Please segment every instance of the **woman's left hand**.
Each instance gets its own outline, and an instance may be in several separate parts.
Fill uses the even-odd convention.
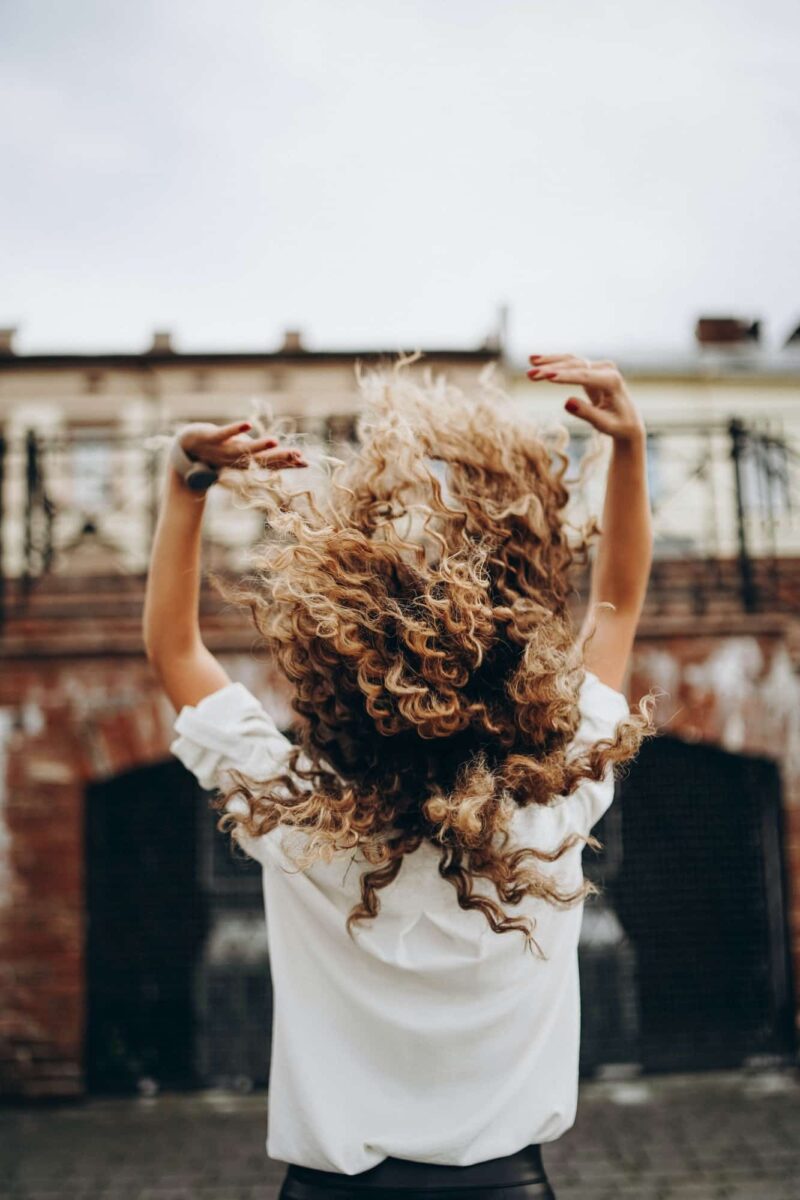
[[[180,445],[190,457],[219,468],[246,469],[253,460],[257,465],[276,470],[287,468],[299,468],[308,466],[301,452],[295,448],[281,447],[273,437],[251,438],[246,435],[252,427],[250,423],[242,421],[223,426],[205,422],[195,422],[184,427],[179,434]]]

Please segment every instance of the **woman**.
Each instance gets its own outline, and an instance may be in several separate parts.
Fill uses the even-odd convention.
[[[358,1196],[553,1197],[539,1149],[573,1125],[577,1101],[579,1032],[578,945],[583,899],[595,889],[582,877],[581,850],[613,796],[614,764],[631,759],[650,727],[649,697],[633,713],[620,691],[648,581],[652,542],[643,423],[615,366],[563,355],[531,357],[530,379],[584,387],[565,408],[613,441],[587,618],[577,636],[569,615],[570,568],[598,529],[569,530],[564,454],[507,414],[497,393],[468,398],[442,382],[414,385],[407,372],[369,376],[359,444],[317,497],[277,473],[307,466],[302,454],[267,437],[250,438],[248,425],[189,425],[179,433],[154,544],[143,620],[147,653],[178,713],[172,750],[216,797],[220,825],[262,866],[275,1004],[267,1153],[289,1165],[281,1196],[286,1200]],[[291,686],[297,718],[291,743],[243,683],[232,681],[201,640],[197,616],[203,490],[224,467],[224,480],[264,510],[269,530],[252,579],[236,592]]]

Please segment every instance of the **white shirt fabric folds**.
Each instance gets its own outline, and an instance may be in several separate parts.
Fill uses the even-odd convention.
[[[261,863],[274,998],[274,1015],[267,1153],[279,1161],[349,1174],[365,1171],[388,1156],[438,1164],[469,1165],[559,1138],[574,1122],[577,1107],[580,1022],[578,947],[583,905],[559,909],[531,897],[509,911],[535,917],[534,935],[546,959],[526,951],[521,933],[494,934],[482,914],[460,910],[454,887],[438,875],[436,850],[427,844],[405,859],[397,880],[381,892],[379,917],[355,925],[352,939],[344,921],[359,897],[359,877],[365,866],[349,853],[300,872],[284,854],[286,831],[280,828],[261,838],[239,837],[246,852]],[[208,790],[223,785],[225,770],[235,767],[257,780],[274,776],[291,745],[245,685],[235,682],[180,711],[171,750]],[[587,834],[613,801],[614,781],[610,766],[601,782],[584,781],[575,793],[548,806],[518,810],[514,834],[519,843],[552,850],[571,832]],[[587,671],[580,692],[581,720],[574,747],[610,737],[630,709],[625,697]],[[580,843],[555,863],[538,865],[557,875],[562,889],[575,891],[583,880]]]

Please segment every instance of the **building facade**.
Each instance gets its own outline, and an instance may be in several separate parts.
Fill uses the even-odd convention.
[[[22,1098],[204,1084],[246,1088],[267,1083],[270,991],[259,877],[217,834],[208,799],[168,753],[174,715],[142,654],[141,619],[144,573],[164,460],[157,436],[187,419],[234,420],[267,405],[315,442],[331,447],[352,436],[355,399],[354,363],[388,356],[309,352],[294,333],[275,354],[178,354],[163,333],[145,355],[17,356],[8,338],[0,362],[4,616],[0,637],[0,1092]],[[797,546],[782,484],[765,501],[758,459],[792,494],[799,370],[710,357],[700,351],[694,366],[624,365],[650,427],[658,558],[634,654],[629,690],[632,701],[657,686],[661,732],[620,784],[619,798],[599,832],[606,849],[585,867],[604,889],[585,909],[581,949],[584,990],[583,1070],[718,1066],[795,1054],[800,968],[800,715]],[[265,700],[282,725],[290,720],[289,696],[246,620],[205,588],[200,611],[204,637],[229,671]],[[490,345],[471,352],[431,351],[423,362],[467,387],[493,361],[519,410],[547,421],[560,418],[564,394],[533,385]],[[212,492],[204,564],[236,571],[259,528]],[[585,448],[576,441],[566,452],[577,470]]]

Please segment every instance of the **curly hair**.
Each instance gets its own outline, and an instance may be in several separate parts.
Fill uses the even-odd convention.
[[[379,892],[397,878],[405,857],[427,841],[439,851],[438,873],[453,885],[461,909],[482,911],[494,932],[520,931],[533,950],[533,922],[505,911],[530,895],[567,907],[598,890],[590,881],[566,894],[536,862],[553,862],[578,842],[601,846],[591,835],[571,834],[554,852],[514,844],[511,825],[516,809],[549,804],[633,757],[651,727],[647,699],[617,726],[615,735],[575,754],[569,751],[580,720],[578,696],[586,670],[569,611],[572,567],[584,562],[598,522],[574,526],[568,519],[566,432],[560,425],[549,435],[521,422],[487,374],[472,395],[428,373],[416,381],[404,364],[358,375],[365,405],[359,417],[357,444],[329,465],[323,488],[290,491],[284,478],[255,469],[242,472],[229,484],[266,515],[266,537],[256,550],[252,572],[236,586],[215,579],[226,598],[248,607],[260,636],[292,688],[295,744],[281,773],[259,782],[232,771],[232,784],[214,803],[225,810],[217,828],[230,831],[240,824],[255,838],[281,825],[303,830],[301,868],[340,852],[358,852],[367,864],[347,927],[379,914]],[[233,796],[245,798],[249,812],[226,810]],[[476,879],[490,880],[494,893],[474,886]]]

